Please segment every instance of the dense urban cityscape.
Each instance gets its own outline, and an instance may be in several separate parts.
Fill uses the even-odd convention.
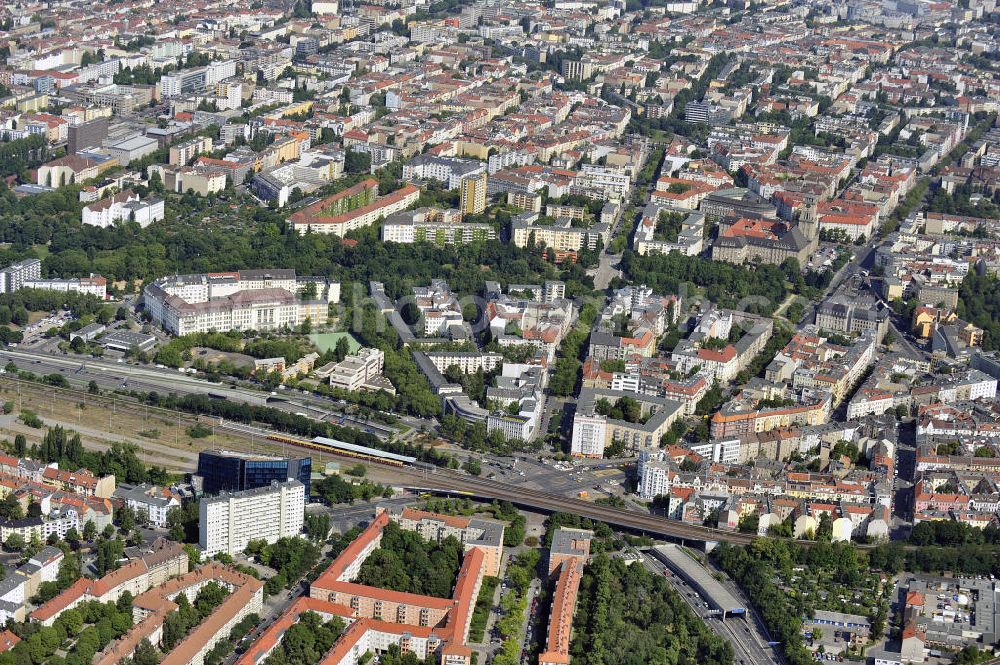
[[[797,665],[836,660],[880,665],[1000,663],[1000,16],[996,0],[543,0],[58,0],[0,5],[0,665]]]

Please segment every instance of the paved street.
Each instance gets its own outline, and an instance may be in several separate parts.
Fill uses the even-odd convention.
[[[482,461],[483,477],[522,485],[526,487],[569,496],[579,496],[580,492],[586,492],[590,498],[612,495],[622,495],[626,473],[618,467],[631,460],[588,460],[587,463],[574,466],[565,465],[561,468],[551,461],[539,462],[536,458],[522,457],[515,460],[511,458],[503,458],[495,459],[483,456]]]
[[[722,618],[711,613],[708,608],[708,603],[692,588],[676,575],[671,574],[665,576],[672,587],[697,615],[704,618],[709,628],[732,645],[735,653],[735,663],[742,665],[779,665],[781,661],[771,648],[767,646],[767,639],[758,625],[752,613],[745,618],[736,617]],[[648,570],[662,576],[667,569],[663,563],[647,553],[643,553],[642,561]]]
[[[342,533],[357,525],[368,522],[375,517],[375,510],[377,505],[390,505],[401,506],[413,503],[419,499],[411,494],[404,494],[388,499],[380,498],[365,502],[328,507],[322,504],[310,504],[306,509],[310,511],[325,511],[330,514],[333,528]]]

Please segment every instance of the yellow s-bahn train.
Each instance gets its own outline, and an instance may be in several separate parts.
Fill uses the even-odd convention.
[[[268,435],[267,439],[277,442],[361,460],[396,467],[418,464],[416,458],[388,452],[323,437],[315,437],[309,440],[278,434]]]

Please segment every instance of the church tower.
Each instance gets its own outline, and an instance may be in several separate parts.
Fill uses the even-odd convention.
[[[816,197],[812,196],[806,196],[803,203],[798,225],[801,232],[806,239],[811,243],[816,243],[819,235],[818,226]]]

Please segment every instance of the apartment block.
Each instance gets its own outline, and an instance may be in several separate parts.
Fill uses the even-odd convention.
[[[382,374],[384,367],[384,354],[381,350],[372,348],[362,348],[354,355],[348,357],[323,372],[329,372],[329,383],[331,387],[353,392],[361,390],[377,391],[382,390],[395,395],[395,390],[390,382]]]
[[[304,485],[296,479],[280,483],[274,483],[270,486],[220,495],[201,499],[199,507],[199,546],[208,558],[220,552],[232,555],[243,551],[250,540],[264,540],[271,544],[283,537],[294,537],[302,531],[305,505]]]
[[[541,213],[542,203],[542,199],[541,195],[531,192],[511,191],[507,193],[507,203],[512,206],[517,207],[529,212]]]
[[[226,188],[231,177],[235,186],[236,180],[232,173],[220,168],[207,168],[203,166],[173,166],[161,164],[153,164],[148,169],[150,176],[154,173],[158,174],[167,190],[178,193],[186,193],[189,189],[196,194],[202,196],[220,192]]]
[[[683,415],[685,408],[682,403],[658,397],[611,390],[584,388],[580,392],[572,429],[571,452],[574,456],[589,457],[603,457],[606,446],[616,443],[623,445],[626,449],[638,451],[642,449],[658,446],[663,435],[667,433],[672,423]],[[597,412],[597,402],[602,399],[612,403],[627,395],[640,403],[641,414],[640,423],[614,419]]]
[[[46,546],[15,569],[8,572],[6,577],[0,582],[0,621],[24,621],[27,615],[28,603],[29,599],[36,595],[42,582],[50,582],[57,579],[59,567],[64,557],[63,552],[56,547]]]
[[[503,549],[504,524],[498,521],[476,518],[450,516],[413,509],[392,506],[376,508],[377,513],[386,512],[390,518],[404,529],[419,533],[424,539],[439,542],[450,536],[456,538],[465,548],[466,552],[474,548],[481,550],[485,556],[484,565],[485,575],[499,576]]]
[[[398,646],[403,653],[410,652],[422,660],[441,647],[441,640],[432,628],[390,622],[366,618],[354,618],[351,608],[315,598],[298,597],[286,611],[273,622],[237,661],[235,665],[256,665],[264,660],[280,643],[289,627],[296,623],[304,612],[315,612],[326,622],[334,616],[342,618],[349,626],[321,661],[325,665],[354,665],[369,652],[384,652],[391,646]]]
[[[538,659],[539,665],[568,665],[570,661],[569,646],[570,648],[572,625],[583,568],[589,558],[590,543],[594,532],[578,529],[558,528],[554,534],[549,556],[549,576],[555,578],[547,631],[545,651],[540,654]]]
[[[144,517],[153,526],[163,528],[167,527],[167,515],[170,510],[181,506],[181,497],[171,492],[168,488],[156,487],[147,484],[136,486],[122,484],[115,490],[114,497],[125,502],[136,514]]]
[[[294,229],[301,234],[312,232],[343,236],[349,231],[368,226],[379,220],[407,209],[419,199],[420,189],[409,184],[384,196],[378,196],[378,183],[373,179],[368,179],[349,189],[322,200],[292,214],[290,218]]]
[[[514,217],[511,227],[511,240],[517,247],[527,247],[532,244],[539,247],[551,248],[558,252],[576,252],[582,250],[596,250],[599,243],[606,244],[609,231],[608,225],[600,222],[584,227],[574,225],[573,220],[569,218],[560,218],[549,224],[537,224],[540,217],[537,213],[523,213]]]
[[[444,184],[449,189],[453,190],[462,188],[465,179],[474,176],[485,175],[487,168],[485,163],[476,160],[437,156],[432,154],[422,154],[413,158],[403,166],[403,178],[407,180],[436,180]],[[485,198],[485,179],[482,179],[483,194]]]
[[[358,584],[352,581],[366,558],[378,547],[382,532],[391,519],[388,511],[380,511],[374,520],[310,586],[310,598],[326,602],[320,607],[354,621],[328,655],[327,663],[356,663],[358,657],[372,647],[384,649],[390,644],[397,644],[405,651],[436,653],[442,665],[470,665],[473,653],[467,644],[472,611],[484,576],[492,565],[486,551],[492,548],[502,551],[502,529],[487,529],[485,537],[458,525],[450,524],[452,517],[418,512],[413,514],[396,513],[401,525],[412,523],[432,534],[450,533],[452,528],[465,533],[466,548],[452,598],[446,599],[396,592]],[[261,649],[273,648],[274,634]],[[249,650],[258,654],[256,642]],[[413,636],[414,642],[404,636]]]
[[[161,538],[154,542],[151,550],[137,558],[131,560],[98,580],[80,579],[67,589],[39,607],[30,616],[31,620],[50,626],[64,612],[92,599],[101,602],[115,602],[126,592],[137,596],[175,576],[187,573],[189,558],[181,545]]]
[[[496,229],[491,224],[481,223],[462,223],[462,210],[431,208],[419,208],[394,214],[384,221],[381,230],[382,241],[406,244],[417,242],[430,242],[440,246],[462,244],[495,239],[497,235]]]
[[[170,146],[169,153],[168,163],[177,166],[181,166],[188,165],[193,159],[199,155],[212,152],[212,139],[209,137],[201,136]]]
[[[584,415],[577,413],[574,417],[572,435],[572,454],[576,456],[598,458],[603,457],[607,434],[607,418],[600,415]]]
[[[474,215],[482,213],[485,210],[487,201],[487,175],[485,170],[479,173],[463,177],[460,183],[460,209],[463,215]]]
[[[23,284],[23,288],[30,288],[44,290],[49,290],[70,293],[79,293],[92,295],[102,300],[106,299],[106,278],[92,273],[89,277],[58,279],[42,279],[26,280]]]
[[[14,292],[23,287],[25,282],[37,280],[41,278],[41,261],[38,259],[25,259],[9,266],[0,271],[0,293],[9,293]]]
[[[125,191],[87,205],[81,210],[81,220],[82,224],[106,228],[112,226],[118,222],[136,222],[143,228],[155,221],[164,219],[165,213],[164,199],[154,198],[143,201],[131,189]]]
[[[125,635],[110,644],[94,658],[94,665],[114,665],[131,656],[145,639],[154,644],[162,640],[165,621],[170,614],[178,609],[177,597],[182,594],[192,602],[202,587],[212,582],[227,590],[227,597],[201,623],[191,629],[159,662],[163,665],[203,665],[206,656],[218,642],[226,638],[234,626],[251,614],[259,614],[263,608],[263,581],[215,563],[211,563],[164,582],[135,597],[131,603],[135,623]]]
[[[485,352],[426,352],[426,356],[440,372],[444,373],[449,367],[455,366],[464,374],[474,374],[479,371],[490,372],[503,364],[503,355],[499,353]]]

